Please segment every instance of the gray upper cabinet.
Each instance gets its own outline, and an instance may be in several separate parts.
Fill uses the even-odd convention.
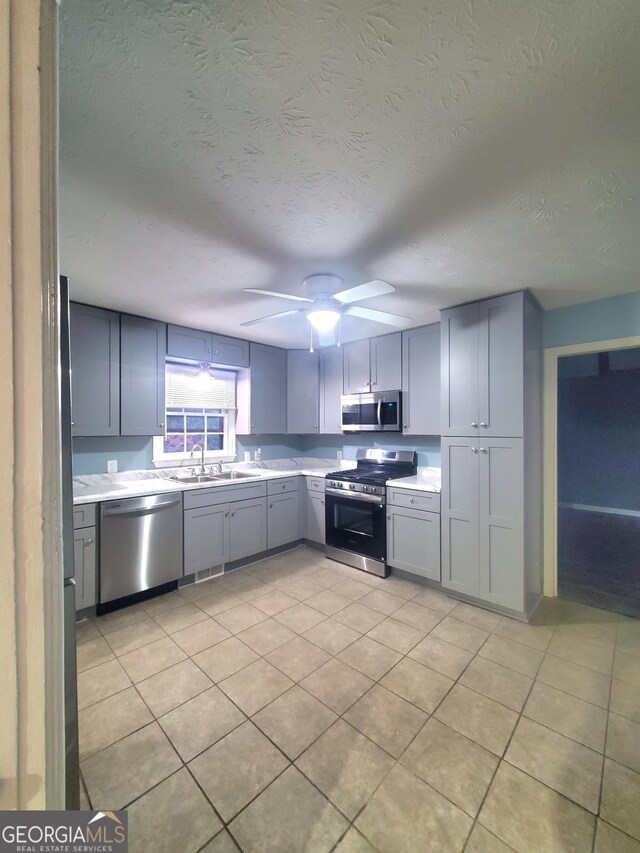
[[[401,388],[402,380],[401,362],[402,352],[401,333],[399,332],[370,339],[370,367],[371,391],[378,391],[397,390]]]
[[[402,333],[402,399],[403,431],[404,435],[440,435],[440,323],[410,330]]]
[[[167,353],[171,356],[218,364],[240,367],[249,367],[249,342],[243,340],[220,335],[214,333],[177,326],[169,324],[167,334]]]
[[[323,434],[341,434],[341,397],[343,389],[343,355],[342,348],[333,347],[320,350],[319,359],[319,432]]]
[[[133,316],[121,315],[121,425],[120,429],[121,435],[142,436],[164,435],[165,381],[166,325],[160,322]]]
[[[343,368],[344,372],[343,385],[345,394],[368,392],[370,388],[370,360],[369,339],[346,344],[342,347],[343,351]]]
[[[343,385],[345,394],[361,393],[371,391],[399,390],[402,382],[401,362],[402,354],[401,332],[347,344],[343,347],[344,357],[343,370],[344,368]]]
[[[120,317],[118,313],[79,304],[73,302],[70,307],[70,337],[72,404],[72,436],[117,436],[120,432]]]
[[[319,368],[318,353],[305,350],[288,350],[287,355],[287,432],[291,434],[304,434],[317,433],[319,429]]]
[[[287,428],[287,359],[285,350],[251,342],[250,347],[250,368],[239,371],[237,383],[237,403],[238,407],[236,430],[237,434],[284,434]]]
[[[523,435],[523,369],[524,335],[523,317],[524,293],[514,293],[492,299],[443,311],[441,316],[442,402],[442,434],[453,436],[511,436],[518,437]]]

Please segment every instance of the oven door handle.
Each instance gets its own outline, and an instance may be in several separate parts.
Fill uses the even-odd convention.
[[[325,494],[334,497],[339,497],[348,500],[379,504],[380,505],[384,504],[385,500],[384,496],[361,493],[351,493],[340,490],[336,490],[329,488],[325,488]]]

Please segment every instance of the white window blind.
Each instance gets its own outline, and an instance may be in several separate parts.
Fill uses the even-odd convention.
[[[166,407],[185,407],[215,409],[236,409],[236,373],[229,371],[209,369],[208,373],[195,366],[172,363],[167,363],[165,373],[166,388],[165,392],[166,402]]]

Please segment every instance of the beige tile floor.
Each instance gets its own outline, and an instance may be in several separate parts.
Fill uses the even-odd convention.
[[[78,625],[79,719],[84,803],[100,809],[128,808],[132,853],[195,852],[300,853],[335,850],[340,853],[450,851],[579,851],[640,851],[640,622],[582,605],[545,600],[531,626],[503,618],[398,578],[378,579],[325,559],[320,552],[301,547],[221,577]]]

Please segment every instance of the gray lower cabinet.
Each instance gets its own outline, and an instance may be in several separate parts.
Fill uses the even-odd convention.
[[[233,561],[265,551],[267,546],[266,509],[266,498],[259,498],[254,500],[239,501],[229,505],[230,512],[229,521],[229,561]]]
[[[250,342],[250,368],[239,371],[237,381],[237,407],[236,433],[241,434],[284,434],[287,428],[287,370],[286,351],[278,348]]]
[[[120,434],[120,317],[118,313],[71,302],[70,311],[70,334],[72,413],[72,436],[116,436]]]
[[[440,435],[440,323],[414,329],[402,333],[402,400],[403,434],[408,435]]]
[[[305,538],[313,542],[324,545],[326,541],[325,532],[325,497],[323,492],[309,491],[306,496],[306,534]]]
[[[441,501],[442,551],[442,587],[517,611],[524,611],[524,525],[523,510],[524,492],[523,439],[496,439],[442,438],[442,490]]]
[[[319,355],[319,433],[324,434],[341,434],[341,396],[343,392],[343,357],[342,348],[332,347],[321,349]]]
[[[267,519],[267,545],[269,549],[281,546],[300,539],[299,509],[298,504],[299,500],[298,491],[294,491],[279,495],[273,495],[268,498]]]
[[[440,515],[436,513],[387,505],[387,561],[390,566],[436,581],[440,582]]]
[[[166,324],[152,320],[128,315],[121,315],[120,390],[120,433],[124,436],[151,436],[164,434],[165,406],[165,384]]]
[[[287,350],[287,434],[312,434],[319,432],[319,370],[318,353],[305,350]]]
[[[221,504],[214,506],[210,506],[184,511],[184,575],[191,575],[223,564],[229,561],[229,526],[230,504]]]
[[[81,610],[85,608],[95,606],[97,600],[96,579],[96,527],[86,527],[74,530],[74,562],[76,606],[76,610]]]

